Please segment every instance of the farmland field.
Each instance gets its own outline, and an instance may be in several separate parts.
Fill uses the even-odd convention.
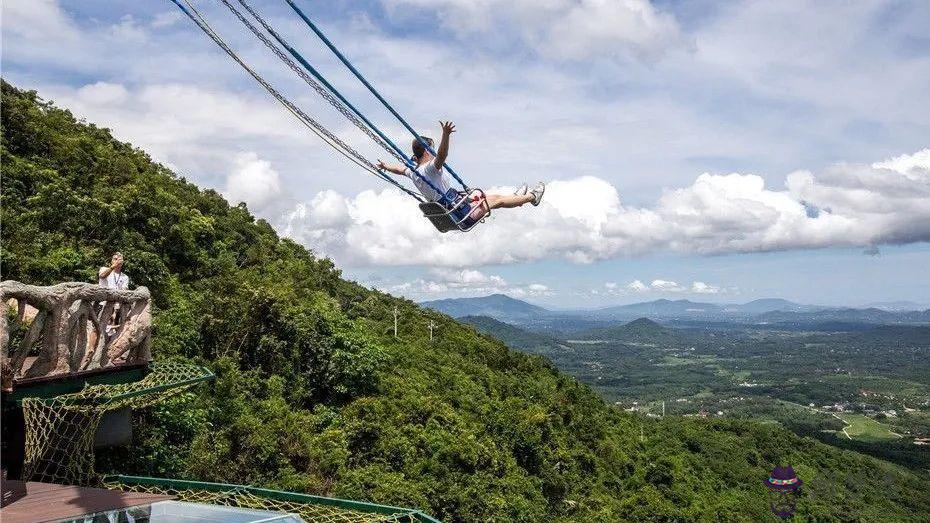
[[[890,427],[864,415],[858,414],[841,413],[836,415],[841,419],[848,424],[842,431],[851,439],[870,442],[884,441],[900,439],[901,436],[891,431]]]

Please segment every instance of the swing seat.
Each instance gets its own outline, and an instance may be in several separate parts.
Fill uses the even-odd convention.
[[[491,213],[485,194],[481,189],[475,189],[468,192],[461,192],[451,188],[441,201],[448,203],[445,205],[439,201],[431,202],[426,202],[419,204],[420,209],[423,214],[436,228],[439,232],[443,233],[454,230],[458,230],[462,232],[468,232],[479,223],[484,221]]]

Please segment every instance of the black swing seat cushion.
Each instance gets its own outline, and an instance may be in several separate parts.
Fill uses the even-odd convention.
[[[459,230],[458,226],[449,215],[447,209],[438,202],[425,202],[418,205],[424,216],[429,219],[439,232],[443,233],[453,230]]]
[[[480,189],[474,189],[469,192],[460,192],[450,189],[446,196],[448,200],[445,204],[438,202],[425,202],[419,204],[420,210],[431,222],[437,230],[443,233],[453,230],[467,232],[491,214],[484,192]]]

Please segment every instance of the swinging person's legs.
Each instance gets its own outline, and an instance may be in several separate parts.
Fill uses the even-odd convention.
[[[517,195],[506,195],[488,194],[486,197],[488,205],[490,209],[505,208],[513,208],[522,206],[533,201],[535,197],[531,194]]]

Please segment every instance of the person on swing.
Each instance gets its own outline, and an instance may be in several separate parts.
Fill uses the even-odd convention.
[[[397,175],[409,177],[424,197],[430,201],[440,201],[443,195],[438,193],[422,179],[427,179],[445,194],[451,189],[452,184],[443,167],[449,151],[450,136],[456,130],[452,121],[440,122],[442,131],[439,147],[436,151],[435,157],[424,147],[420,140],[414,139],[412,143],[412,162],[417,165],[415,173],[405,166],[388,165],[379,159],[377,166],[380,169]],[[545,184],[541,182],[530,192],[525,182],[513,195],[485,194],[488,209],[507,208],[515,208],[530,203],[535,206],[539,205],[545,191]],[[420,139],[428,143],[431,149],[434,143],[432,138],[421,135]]]

